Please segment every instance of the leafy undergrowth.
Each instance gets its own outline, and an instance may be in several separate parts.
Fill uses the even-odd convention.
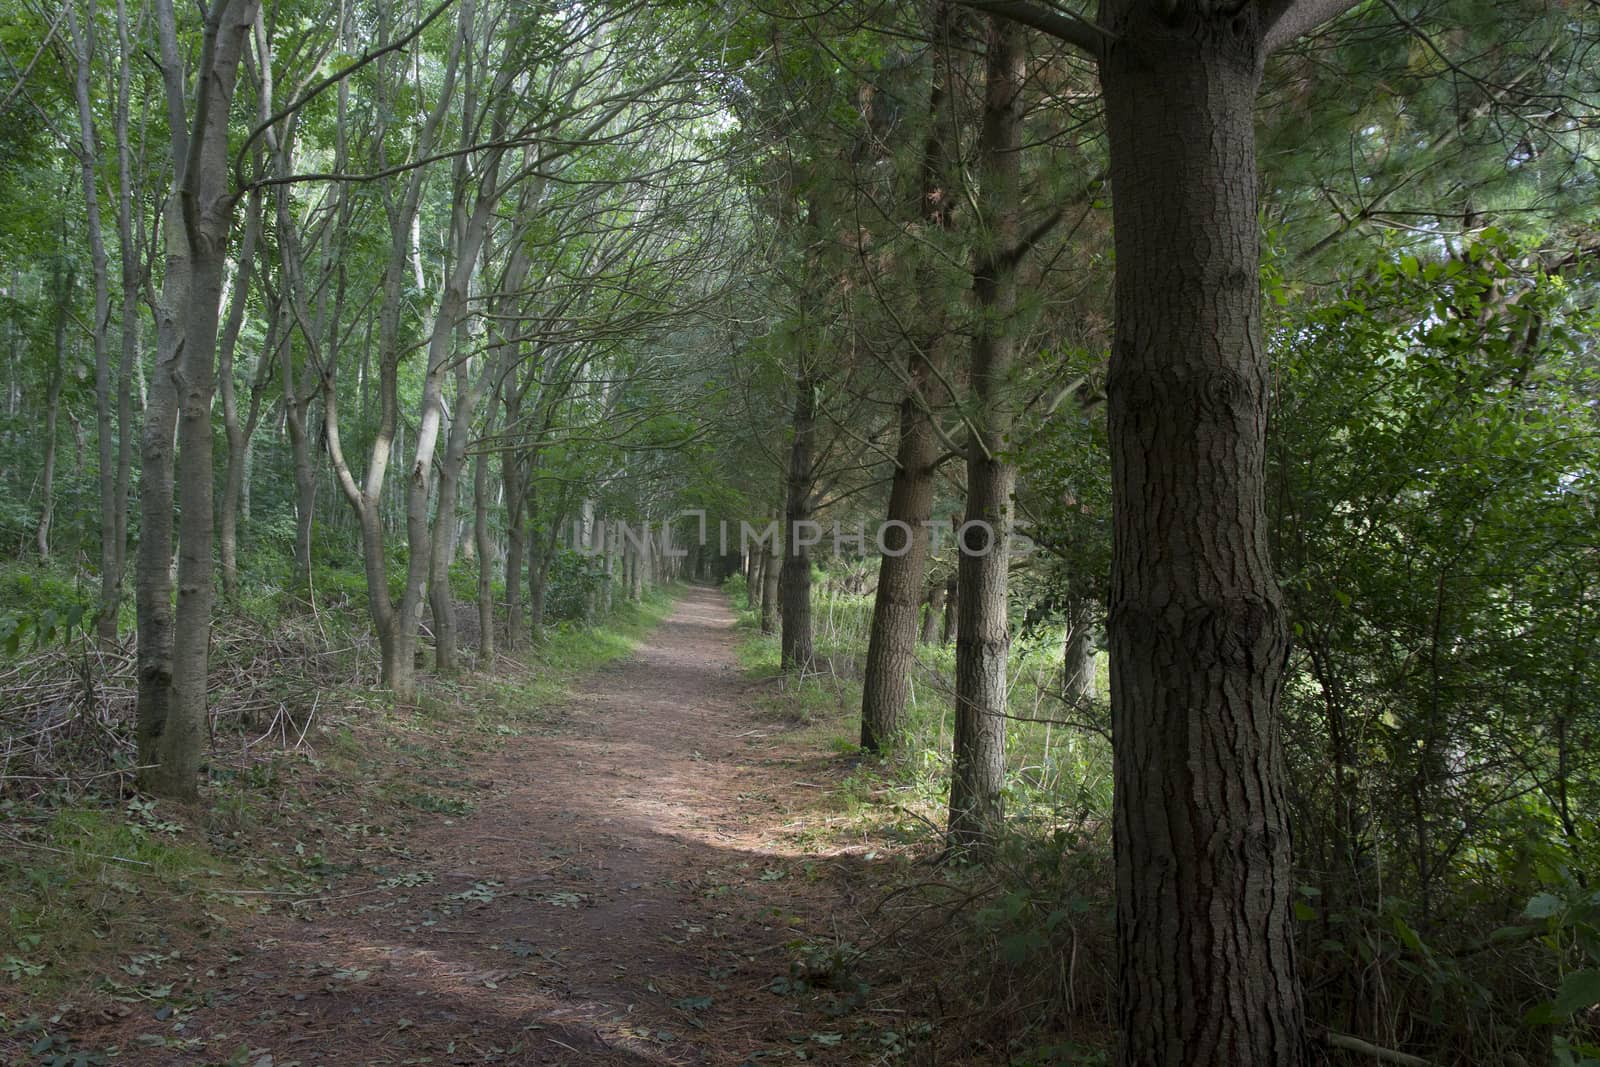
[[[347,636],[338,656],[325,619],[280,627],[270,647],[281,659],[269,665],[253,653],[254,681],[225,648],[217,660],[214,731],[203,798],[197,806],[155,802],[130,790],[124,720],[113,700],[97,701],[98,714],[55,713],[53,764],[28,751],[30,775],[8,773],[0,797],[0,897],[7,921],[0,935],[0,1062],[71,1065],[102,1062],[100,1055],[72,1048],[63,1033],[140,1011],[162,1020],[177,1018],[214,998],[192,960],[206,941],[221,937],[246,912],[304,909],[339,898],[355,875],[399,886],[424,876],[407,851],[408,831],[424,819],[450,823],[471,813],[488,791],[503,788],[474,770],[479,757],[513,735],[561,730],[561,704],[571,679],[630,652],[669,610],[671,598],[660,592],[641,605],[625,603],[596,627],[557,626],[538,648],[502,655],[494,670],[431,679],[413,707],[391,707],[384,695],[358,683],[365,665],[350,662],[366,651]],[[92,745],[59,740],[73,734],[100,738]],[[231,626],[252,634],[256,627],[240,620]]]
[[[824,853],[848,844],[907,859],[872,910],[877,937],[869,944],[808,944],[796,959],[836,955],[851,974],[893,976],[911,1000],[901,1006],[929,1021],[915,1043],[916,1062],[1038,1065],[1110,1063],[1114,985],[1113,907],[1110,827],[1100,817],[1093,786],[1075,790],[1030,788],[1027,765],[1017,769],[1008,797],[1007,834],[983,865],[944,853],[943,827],[948,801],[948,732],[938,692],[925,692],[913,708],[909,751],[896,762],[859,758],[831,782],[804,834],[808,848]],[[748,610],[740,614],[739,663],[758,684],[752,694],[758,710],[815,748],[857,758],[861,688],[854,658],[833,653],[825,629],[818,643],[822,669],[797,677],[780,673],[777,638],[759,633],[756,618]]]

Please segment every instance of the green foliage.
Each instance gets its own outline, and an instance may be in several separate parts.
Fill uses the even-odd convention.
[[[1586,342],[1591,316],[1560,279],[1518,269],[1522,253],[1493,231],[1455,257],[1431,262],[1401,256],[1322,306],[1283,315],[1274,334],[1280,376],[1272,468],[1276,547],[1298,651],[1284,706],[1300,862],[1321,893],[1309,968],[1342,978],[1323,985],[1317,1015],[1353,1032],[1382,1035],[1365,974],[1387,970],[1378,1000],[1399,999],[1475,1061],[1538,1041],[1513,1029],[1503,1007],[1533,994],[1496,951],[1458,955],[1501,923],[1506,901],[1529,897],[1549,870],[1595,866],[1576,813],[1600,801],[1600,770],[1593,758],[1596,725],[1578,695],[1600,683],[1592,650],[1600,639],[1588,554],[1599,458],[1589,410],[1598,382]],[[1448,1006],[1463,1002],[1484,1009],[1470,1035]],[[1551,989],[1557,981],[1548,966],[1531,963]]]

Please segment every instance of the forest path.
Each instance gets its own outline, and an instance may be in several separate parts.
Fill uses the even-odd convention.
[[[512,1064],[741,1064],[774,1057],[859,1063],[841,1032],[846,1021],[826,1016],[818,997],[784,997],[793,940],[811,933],[824,943],[862,938],[859,913],[878,897],[866,884],[884,877],[859,847],[818,847],[803,840],[821,785],[838,778],[844,761],[807,747],[751,705],[758,685],[741,675],[734,655],[733,615],[720,591],[691,587],[637,652],[576,682],[557,726],[508,739],[476,773],[497,785],[467,817],[420,822],[403,845],[407,866],[399,879],[351,878],[327,901],[252,918],[248,930],[227,926],[229,957],[203,985],[219,994],[186,1014],[183,1033],[200,1039],[193,1055],[126,1044],[116,1063],[289,1065]],[[251,1051],[241,1062],[227,1058],[243,1045]]]

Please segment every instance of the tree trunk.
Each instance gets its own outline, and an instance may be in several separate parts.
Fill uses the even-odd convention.
[[[475,393],[470,383],[470,360],[461,360],[455,367],[455,408],[438,474],[438,495],[431,537],[428,586],[434,625],[436,668],[441,674],[453,671],[457,664],[457,630],[454,612],[454,600],[449,581],[449,569],[454,560],[458,533],[457,511],[459,504],[460,482],[475,404]]]
[[[109,264],[104,241],[97,172],[99,148],[92,106],[93,84],[92,64],[95,48],[96,3],[88,2],[81,31],[73,5],[65,9],[76,62],[74,92],[79,121],[80,170],[94,288],[94,311],[92,338],[95,366],[95,383],[98,485],[100,496],[100,535],[101,609],[97,629],[101,641],[112,642],[116,636],[116,609],[121,576],[116,459],[113,438],[113,381],[109,340],[110,318]]]
[[[609,614],[613,609],[617,571],[620,563],[620,547],[621,527],[616,521],[607,519],[609,530],[607,538],[607,550],[605,558],[605,575],[603,605],[603,610]]]
[[[931,389],[946,358],[944,287],[939,282],[940,264],[936,258],[917,270],[918,333],[910,341],[906,383],[899,414],[899,440],[883,539],[888,551],[882,552],[864,670],[860,743],[865,752],[889,753],[901,746],[905,706],[909,701],[930,535],[926,524],[932,513],[935,467],[939,452],[931,408]],[[950,5],[939,3],[932,22],[937,45],[930,52],[930,82],[927,131],[914,202],[908,215],[935,230],[950,227],[955,199],[949,195],[952,146],[948,131],[951,15]]]
[[[763,549],[762,583],[760,610],[760,632],[764,634],[775,634],[778,628],[780,573],[780,566],[775,544],[768,542]]]
[[[116,0],[119,50],[117,104],[114,119],[119,178],[117,209],[121,290],[121,320],[117,391],[118,442],[115,485],[112,496],[110,545],[113,555],[109,568],[103,567],[98,629],[100,640],[113,643],[118,635],[118,617],[123,596],[126,554],[129,487],[131,482],[133,429],[133,378],[139,366],[139,291],[142,267],[133,233],[134,194],[128,129],[133,55],[124,0]]]
[[[316,494],[316,477],[307,425],[308,394],[302,392],[296,384],[292,345],[286,323],[277,339],[282,381],[284,385],[283,405],[295,487],[296,521],[291,583],[290,589],[309,605],[313,599],[311,544]],[[324,423],[328,419],[324,403]]]
[[[529,518],[527,559],[528,577],[528,630],[535,645],[543,640],[545,622],[549,548],[553,543],[553,537],[547,537],[544,523],[539,521],[539,499],[537,479],[538,457],[534,456],[529,460],[530,478],[525,498]],[[552,525],[559,522],[559,516],[553,515],[549,519]]]
[[[58,430],[60,402],[66,376],[66,332],[74,283],[74,272],[70,268],[57,275],[57,309],[53,332],[52,362],[48,373],[44,434],[44,448],[41,479],[42,500],[36,531],[36,548],[41,561],[47,562],[50,557],[50,538],[54,509],[54,483],[58,452]]]
[[[1121,1065],[1295,1065],[1304,1061],[1303,1026],[1292,930],[1293,873],[1277,717],[1288,643],[1282,603],[1270,563],[1264,501],[1267,366],[1261,338],[1253,100],[1261,70],[1257,7],[1197,13],[1185,5],[1168,19],[1152,5],[1117,3],[1107,28],[1119,38],[1100,64],[1111,150],[1116,265],[1114,337],[1108,383],[1108,420],[1113,479],[1114,559],[1109,619],[1114,757]]]
[[[241,420],[233,380],[235,351],[245,315],[256,249],[261,229],[262,193],[257,189],[251,192],[248,203],[244,236],[241,243],[229,306],[219,347],[218,374],[227,451],[219,530],[219,551],[224,599],[230,605],[238,602],[237,537],[240,501],[243,487],[246,448],[259,408],[258,389],[252,389],[252,409],[247,423]],[[258,357],[257,369],[271,364],[270,338]],[[259,373],[252,377],[259,381]]]
[[[508,649],[516,649],[521,641],[524,624],[522,593],[522,578],[525,543],[522,462],[514,451],[502,452],[501,463],[507,514],[505,580],[508,625],[506,642]],[[517,426],[519,407],[507,402],[506,426]],[[515,383],[508,381],[508,394],[515,391]]]
[[[1095,668],[1095,651],[1092,639],[1094,618],[1093,604],[1082,597],[1072,596],[1068,601],[1063,657],[1063,695],[1066,701],[1074,705],[1082,705],[1094,701],[1098,695]]]
[[[155,763],[143,780],[151,792],[184,800],[196,797],[207,710],[208,659],[213,595],[213,452],[211,421],[219,309],[233,202],[228,192],[228,128],[236,77],[245,38],[254,22],[257,0],[213,4],[207,15],[201,53],[193,126],[184,112],[183,73],[171,0],[156,0],[157,22],[169,107],[173,117],[174,160],[180,160],[166,219],[167,268],[158,320],[159,365],[178,426],[178,603],[172,619],[170,655],[160,646],[164,635],[155,631],[153,657],[140,672],[141,709],[153,715],[140,721],[141,763]],[[170,447],[164,438],[151,452],[144,478],[167,486],[159,513],[144,505],[151,527],[171,530]],[[156,533],[158,559],[142,550],[147,529],[141,531],[141,578],[152,582],[144,597],[167,600],[171,583],[164,577],[170,540]],[[146,695],[144,688],[170,682],[167,696]],[[170,427],[166,414],[154,420],[158,434]]]
[[[926,608],[922,621],[920,636],[920,644],[931,645],[939,640],[941,622],[945,607],[946,589],[944,583],[937,583],[929,587],[925,598]]]
[[[594,518],[591,524],[591,540],[592,558],[600,562],[601,572],[605,577],[592,586],[589,596],[589,613],[591,620],[605,613],[608,609],[606,602],[606,587],[609,583],[608,568],[605,563],[609,560],[608,521],[603,518]]]
[[[945,594],[941,638],[941,643],[946,646],[955,641],[958,635],[959,615],[959,588],[958,575],[953,571],[945,582]]]
[[[796,374],[792,440],[786,483],[785,527],[783,537],[784,553],[780,579],[781,616],[780,661],[782,671],[805,670],[812,665],[814,657],[811,610],[811,568],[809,547],[803,542],[810,537],[815,506],[813,459],[816,431],[816,399],[817,383],[803,367],[808,354],[801,352],[802,367]]]
[[[929,546],[927,522],[932,512],[935,466],[938,448],[931,417],[918,393],[927,380],[926,360],[915,354],[912,358],[912,389],[900,404],[900,438],[890,497],[872,620],[863,675],[860,745],[865,752],[888,754],[898,749],[903,739],[905,706],[909,702],[911,674],[915,662],[918,621]]]
[[[489,525],[489,494],[488,455],[480,450],[474,458],[474,535],[478,559],[478,580],[477,591],[479,630],[479,664],[483,669],[492,666],[496,655],[496,644],[494,605],[492,584],[493,578],[494,546]]]
[[[966,520],[958,534],[959,630],[956,647],[956,714],[949,829],[952,845],[986,847],[1002,824],[1007,699],[1009,534],[1014,467],[1004,457],[1012,419],[1008,388],[1014,345],[1016,279],[1026,35],[1021,25],[995,18],[990,26],[979,167],[985,217],[976,257],[973,288],[977,326],[972,349],[971,378],[973,425],[968,444]]]

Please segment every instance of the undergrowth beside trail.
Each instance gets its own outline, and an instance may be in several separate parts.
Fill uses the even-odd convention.
[[[243,616],[218,620],[219,633],[241,632],[237,647],[224,638],[214,660],[212,741],[201,802],[188,806],[153,801],[133,791],[129,742],[132,712],[112,663],[96,698],[72,706],[8,708],[7,717],[34,714],[32,729],[13,729],[12,738],[35,734],[51,747],[8,748],[0,782],[0,909],[0,1063],[102,1063],[56,1036],[90,1022],[141,1011],[174,1021],[170,1049],[183,1051],[182,1016],[211,995],[190,960],[194,946],[228,930],[242,912],[301,909],[338,896],[345,881],[360,873],[400,885],[419,876],[407,856],[408,830],[423,820],[451,821],[469,815],[495,785],[477,773],[478,758],[511,736],[559,730],[568,685],[585,673],[629,654],[670,610],[674,594],[658,590],[638,604],[625,601],[593,626],[563,623],[549,627],[541,645],[501,654],[492,670],[429,678],[414,706],[395,706],[361,680],[372,676],[369,644],[336,613],[279,619],[271,630]],[[67,648],[26,664],[39,677],[56,679],[87,668],[89,652]],[[272,661],[250,645],[270,632]]]
[[[728,590],[739,620],[741,666],[759,684],[751,691],[756,710],[841,760],[821,806],[827,816],[807,830],[819,850],[862,843],[909,860],[870,910],[880,934],[871,945],[835,945],[864,973],[894,974],[917,1001],[911,1008],[934,1022],[911,1062],[1014,1064],[1018,1067],[1110,1063],[1114,982],[1114,912],[1109,824],[1101,815],[1110,810],[1109,750],[1094,729],[1064,727],[1052,718],[1049,675],[1055,665],[1053,638],[1017,642],[1012,655],[1012,721],[1008,726],[1007,830],[986,863],[979,865],[943,853],[953,708],[953,647],[920,645],[904,755],[892,761],[864,758],[858,748],[861,689],[859,670],[872,610],[871,597],[822,585],[813,604],[817,668],[794,676],[780,673],[777,636],[763,634],[736,578]]]

